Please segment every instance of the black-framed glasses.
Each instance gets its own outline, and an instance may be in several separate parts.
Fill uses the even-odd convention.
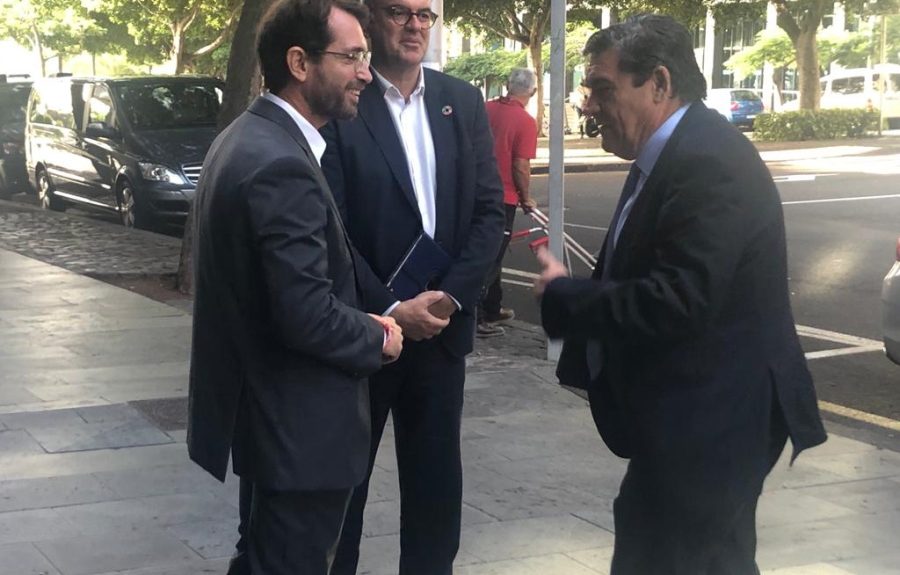
[[[357,70],[368,66],[371,60],[371,52],[366,50],[362,50],[351,52],[340,52],[334,51],[322,50],[317,53],[324,54],[328,54],[341,57],[342,60],[346,63],[354,65]]]
[[[419,10],[415,12],[406,7],[393,5],[385,8],[384,11],[395,24],[402,27],[408,25],[414,16],[423,29],[429,29],[433,26],[439,15],[428,9]]]

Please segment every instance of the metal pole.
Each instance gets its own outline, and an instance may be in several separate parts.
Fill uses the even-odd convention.
[[[565,66],[565,46],[566,0],[551,0],[551,8],[550,97],[549,148],[549,176],[548,180],[549,210],[549,231],[550,249],[554,256],[562,261],[564,257],[564,229],[563,225],[564,207],[564,118]],[[552,341],[548,343],[548,359],[555,362],[558,358],[561,350],[559,342]]]
[[[887,63],[886,56],[886,15],[881,14],[881,50],[880,59],[882,66],[879,75],[879,111],[878,134],[880,137],[882,134],[882,129],[885,118],[884,101],[885,94],[888,84],[888,73],[885,64]]]
[[[442,70],[444,62],[444,35],[443,10],[443,0],[431,0],[431,8],[440,18],[430,32],[430,37],[429,46],[426,52],[423,64],[426,67],[437,70]]]

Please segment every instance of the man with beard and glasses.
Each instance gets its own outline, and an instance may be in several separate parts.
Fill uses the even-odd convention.
[[[670,17],[644,14],[595,33],[583,48],[587,61],[584,85],[589,91],[584,111],[599,121],[604,149],[633,163],[591,279],[568,278],[564,266],[545,251],[538,254],[544,270],[534,286],[541,299],[542,322],[549,337],[565,339],[556,375],[563,384],[587,390],[595,424],[610,450],[630,460],[613,507],[616,536],[611,575],[756,575],[756,508],[763,484],[790,436],[794,455],[826,440],[812,382],[794,324],[789,297],[784,220],[779,196],[770,174],[751,142],[720,115],[701,103],[707,88],[695,58],[691,33]]]
[[[485,277],[498,253],[504,227],[503,194],[494,156],[492,139],[481,93],[469,84],[422,66],[436,16],[427,0],[369,0],[373,82],[360,94],[359,115],[355,120],[333,122],[322,131],[328,143],[322,164],[339,205],[351,239],[375,274],[387,283],[413,244],[429,247],[417,261],[438,272],[418,293],[382,288],[379,306],[367,309],[392,316],[403,328],[407,341],[402,359],[372,376],[370,386],[373,438],[369,474],[389,413],[392,417],[401,495],[400,573],[406,575],[449,575],[459,546],[462,487],[460,432],[466,355],[473,350],[476,307]],[[356,573],[368,479],[354,492],[333,570],[335,575]]]
[[[367,268],[358,264],[319,164],[325,143],[317,130],[331,119],[355,116],[361,90],[371,81],[367,42],[363,30],[369,11],[353,0],[282,0],[270,10],[259,29],[258,54],[267,90],[216,139],[206,158],[196,195],[194,248],[196,287],[190,378],[188,445],[191,458],[221,481],[225,479],[229,455],[242,482],[242,544],[228,572],[261,575],[328,575],[352,489],[365,478],[370,448],[369,391],[366,376],[400,356],[403,334],[393,319],[362,312]]]

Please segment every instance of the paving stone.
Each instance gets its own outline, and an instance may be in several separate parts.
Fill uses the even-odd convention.
[[[134,447],[127,449],[114,449],[60,453],[51,453],[16,455],[10,455],[0,451],[0,480],[5,480],[72,475],[127,469],[141,469],[149,467],[182,463],[187,460],[186,446],[182,443],[169,443],[167,444]]]
[[[181,493],[211,492],[230,500],[225,488],[221,483],[195,464],[185,459],[183,463],[172,465],[160,465],[146,468],[99,472],[94,475],[100,483],[121,498],[136,498],[157,495],[169,495]]]
[[[59,571],[44,557],[31,542],[0,545],[0,575],[61,575]]]
[[[0,454],[7,456],[12,456],[26,454],[38,454],[46,452],[41,445],[36,441],[34,437],[24,430],[16,429],[10,429],[8,430],[0,431]]]
[[[107,449],[171,443],[173,439],[141,417],[132,420],[89,423],[62,427],[38,428],[30,431],[46,452],[53,453]]]
[[[227,558],[235,552],[235,544],[238,538],[238,529],[239,519],[236,515],[227,520],[219,519],[198,521],[174,525],[167,527],[166,531],[184,543],[204,559]]]
[[[563,554],[554,554],[530,558],[469,565],[454,571],[460,575],[597,575],[599,572],[586,566]]]
[[[856,513],[885,513],[900,512],[900,484],[889,479],[871,479],[808,487],[795,491],[802,496],[811,496],[820,501],[824,500],[851,510]]]
[[[36,542],[48,539],[78,536],[81,532],[80,527],[67,521],[54,509],[34,509],[19,511],[0,512],[0,544],[23,542]]]
[[[544,516],[539,518],[481,524],[465,528],[462,535],[463,545],[468,553],[486,562],[546,555],[594,548],[611,544],[613,537],[611,533],[570,515],[561,516]]]
[[[107,534],[97,537],[78,537],[53,539],[35,543],[39,550],[46,556],[66,575],[92,575],[98,573],[127,570],[153,566],[172,566],[196,559],[196,553],[172,536],[160,530],[149,530],[126,533]]]
[[[101,484],[96,478],[90,475],[65,476],[14,480],[0,482],[0,512],[55,507],[101,501],[115,497],[115,493]]]
[[[602,575],[609,575],[613,553],[613,545],[584,550],[574,551],[566,553],[565,555],[590,568]]]
[[[75,425],[84,423],[85,421],[78,413],[77,409],[68,409],[52,410],[33,412],[21,412],[4,414],[0,415],[0,420],[8,429],[22,429],[26,430],[35,428],[50,427],[57,427],[65,425]]]
[[[228,559],[220,558],[209,560],[191,560],[174,564],[161,566],[156,566],[125,571],[108,572],[100,575],[207,575],[212,574],[219,575],[226,572],[228,565]]]

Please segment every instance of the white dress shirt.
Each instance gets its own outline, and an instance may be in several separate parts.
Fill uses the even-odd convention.
[[[420,69],[418,84],[407,101],[396,87],[373,68],[373,74],[383,90],[383,96],[405,152],[409,173],[420,214],[424,232],[433,238],[435,233],[436,219],[435,199],[436,191],[436,162],[433,140],[424,99],[425,86],[424,79],[424,72]]]
[[[267,91],[262,97],[277,105],[288,113],[300,129],[306,139],[315,158],[321,168],[321,159],[324,153],[326,147],[326,143],[319,131],[290,104],[283,99]]]

